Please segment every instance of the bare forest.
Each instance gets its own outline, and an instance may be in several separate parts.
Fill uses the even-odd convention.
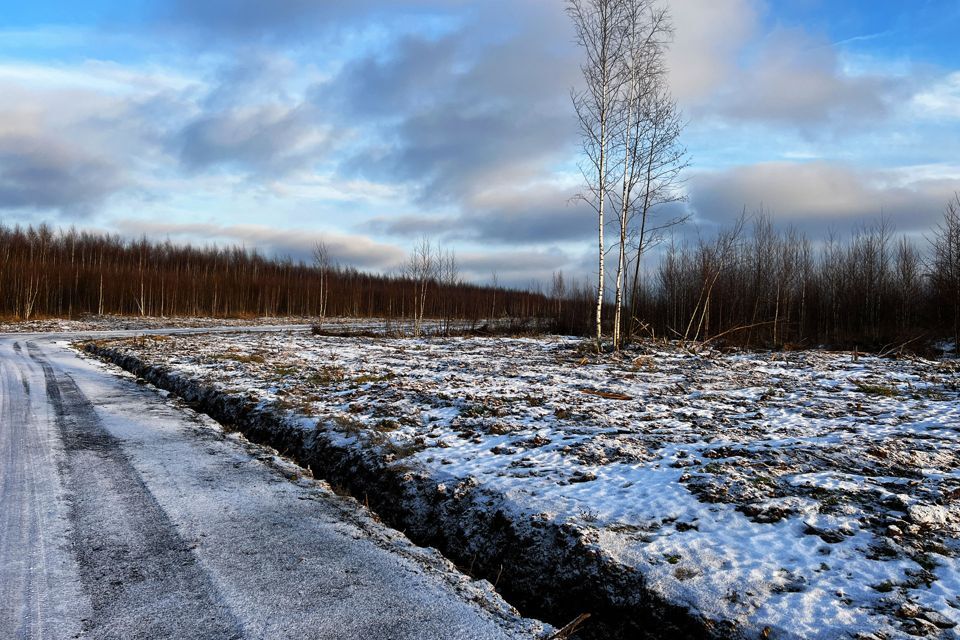
[[[626,289],[636,294],[627,297],[621,330],[628,339],[650,337],[745,346],[807,348],[820,346],[888,350],[910,347],[917,348],[936,340],[958,341],[960,324],[960,195],[947,204],[941,223],[920,239],[899,235],[885,217],[856,227],[843,236],[835,232],[825,239],[813,239],[797,229],[778,230],[767,213],[743,216],[732,226],[713,236],[689,240],[667,239],[658,249],[658,258],[652,269],[638,270],[638,277]],[[579,291],[576,312],[568,305],[560,320],[569,333],[589,334],[593,328],[586,291]],[[613,336],[612,313],[603,330]]]
[[[870,349],[916,348],[937,339],[957,339],[960,325],[960,196],[946,206],[942,222],[923,239],[900,236],[884,218],[819,242],[796,230],[777,230],[767,214],[743,217],[737,224],[709,239],[664,241],[652,268],[637,269],[634,261],[627,263],[620,331],[625,341],[651,337],[750,346],[800,347],[831,346]],[[480,321],[499,318],[546,320],[542,325],[563,333],[587,336],[595,331],[595,286],[557,274],[539,291],[467,284],[458,275],[455,254],[435,249],[424,239],[396,275],[373,274],[335,265],[321,246],[313,263],[272,259],[243,248],[201,248],[40,227],[0,227],[0,316],[13,319],[110,314],[156,316],[266,317],[277,316],[406,318],[419,327],[424,318]],[[617,319],[614,300],[606,299],[603,331],[611,336]]]
[[[415,271],[405,269],[396,275],[371,274],[334,264],[321,244],[312,263],[286,259],[270,259],[257,252],[238,247],[199,247],[140,239],[134,240],[76,230],[55,230],[43,224],[37,227],[0,227],[0,317],[23,320],[48,317],[71,318],[88,314],[98,315],[248,317],[306,316],[311,317],[455,318],[461,320],[478,320],[493,317],[543,317],[550,307],[544,295],[533,292],[465,284],[457,274],[453,254],[439,255],[428,248]]]

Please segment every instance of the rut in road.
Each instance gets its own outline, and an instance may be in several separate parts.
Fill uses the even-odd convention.
[[[84,621],[85,634],[93,638],[242,638],[241,626],[188,547],[122,451],[119,441],[105,430],[92,405],[69,375],[58,376],[35,345],[27,342],[30,357],[43,368],[47,392],[63,442],[65,454],[62,473],[69,494],[72,541],[83,585],[92,603],[92,619]]]
[[[0,636],[15,638],[74,637],[81,627],[77,619],[83,615],[80,583],[67,555],[58,552],[66,536],[67,508],[60,490],[56,447],[49,444],[55,430],[42,409],[46,402],[36,402],[31,396],[30,370],[16,365],[27,362],[17,341],[8,352],[8,345],[0,345]],[[61,597],[48,597],[55,588]],[[34,366],[36,381],[42,379]]]

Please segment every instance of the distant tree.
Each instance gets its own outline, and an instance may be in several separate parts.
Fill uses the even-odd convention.
[[[696,261],[700,286],[696,301],[682,337],[683,341],[692,340],[704,340],[709,337],[711,326],[711,310],[713,305],[715,289],[725,271],[736,264],[741,236],[746,220],[746,214],[743,212],[731,228],[718,233],[712,242],[700,240]]]
[[[559,320],[563,310],[562,307],[563,301],[567,294],[567,289],[565,280],[562,271],[553,272],[552,278],[550,298],[555,303],[554,314]]]
[[[444,293],[441,303],[444,328],[444,334],[450,334],[451,325],[455,312],[455,299],[447,294],[461,284],[460,274],[455,252],[451,248],[437,253],[439,280],[444,289]]]
[[[931,275],[942,306],[949,318],[947,324],[951,326],[953,337],[955,353],[960,349],[960,193],[956,193],[953,198],[947,205],[941,222],[937,227],[931,240],[933,250]]]
[[[46,226],[10,227],[0,224],[0,318],[24,320],[40,317],[73,317],[84,314],[114,314],[176,317],[207,314],[219,317],[279,316],[312,316],[322,321],[332,316],[381,317],[395,313],[410,317],[409,278],[365,273],[352,268],[339,268],[322,242],[310,264],[265,257],[255,250],[238,247],[176,245],[142,238],[128,241],[117,236],[72,230],[57,232]],[[424,298],[417,291],[416,317],[481,318],[490,313],[492,288],[462,283],[452,250],[444,254],[443,295]],[[551,308],[545,295],[500,286],[495,291],[497,312],[543,314]]]
[[[329,294],[329,287],[331,264],[331,260],[328,246],[324,240],[320,240],[314,247],[313,254],[314,265],[318,272],[319,276],[319,288],[317,306],[318,326],[322,327],[324,321],[326,317]]]
[[[414,286],[413,306],[414,326],[414,335],[420,336],[422,330],[423,322],[427,299],[427,295],[430,284],[439,277],[440,267],[440,261],[435,254],[431,241],[427,237],[423,237],[415,246],[404,268],[404,273],[412,282]]]
[[[920,305],[923,285],[922,278],[922,257],[920,252],[909,238],[902,236],[897,243],[895,258],[895,290],[898,294],[896,307],[897,311],[896,322],[898,333],[903,336],[915,326]]]

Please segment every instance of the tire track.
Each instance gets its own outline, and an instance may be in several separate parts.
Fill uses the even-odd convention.
[[[84,589],[89,597],[93,612],[91,618],[84,621],[84,633],[91,638],[192,638],[229,639],[243,637],[241,626],[166,515],[122,451],[119,441],[104,429],[92,405],[69,375],[58,375],[35,344],[27,343],[29,355],[42,369],[46,384],[46,394],[64,445],[63,478],[69,492],[72,543]]]

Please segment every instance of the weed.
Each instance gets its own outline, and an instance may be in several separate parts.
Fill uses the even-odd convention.
[[[260,353],[256,352],[249,354],[233,351],[228,351],[228,352],[213,355],[212,358],[222,360],[228,360],[244,364],[263,364],[265,360],[264,356]]]
[[[679,580],[684,581],[690,579],[699,575],[697,571],[690,569],[686,567],[678,567],[674,572],[675,577]]]
[[[586,509],[580,509],[579,514],[580,518],[585,522],[597,522],[599,518],[599,513]]]
[[[353,384],[357,385],[370,384],[382,382],[395,378],[396,374],[392,372],[389,372],[384,374],[379,374],[365,373],[352,379]]]
[[[374,428],[380,431],[388,432],[397,430],[401,425],[395,420],[390,418],[385,418],[378,421],[374,426]]]
[[[496,413],[495,409],[489,406],[481,404],[471,404],[464,407],[460,412],[460,416],[466,418],[479,418],[497,414]]]
[[[298,370],[296,367],[287,365],[277,365],[273,367],[273,372],[276,378],[284,378],[295,374]]]
[[[399,443],[389,439],[386,439],[381,443],[387,454],[393,461],[409,457],[425,449],[426,444],[418,440]]]
[[[938,567],[939,565],[935,558],[928,554],[922,554],[913,557],[914,561],[924,569],[928,571],[932,571]]]
[[[341,382],[345,379],[345,373],[342,368],[335,366],[328,366],[312,372],[303,378],[303,382],[310,385],[317,386],[324,386]]]
[[[545,404],[545,398],[542,396],[525,395],[524,399],[529,406],[533,407],[537,407],[541,406]]]
[[[356,434],[365,431],[366,427],[365,423],[358,419],[343,415],[338,415],[333,417],[333,422],[337,429],[347,433]]]
[[[895,387],[879,384],[870,383],[863,380],[852,380],[858,391],[865,394],[882,396],[887,397],[895,397],[899,395],[898,391]]]
[[[499,423],[492,424],[488,429],[489,433],[496,435],[504,435],[512,432],[517,429],[509,424]]]
[[[914,389],[910,397],[915,400],[922,400],[943,401],[947,400],[946,395],[939,391],[931,388],[925,388],[921,389]]]

